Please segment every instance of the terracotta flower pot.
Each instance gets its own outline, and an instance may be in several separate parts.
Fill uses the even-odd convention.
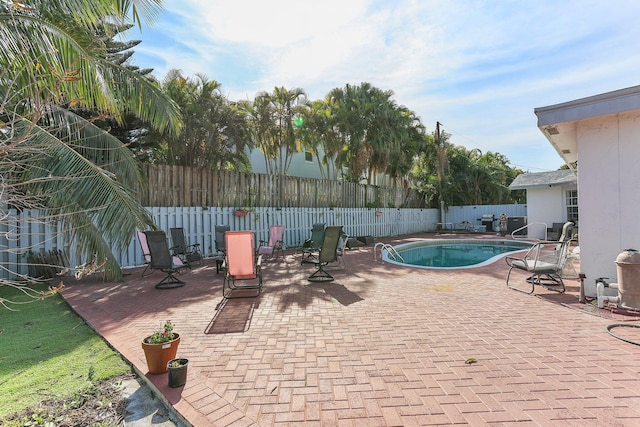
[[[147,337],[142,341],[142,345],[150,374],[162,374],[167,372],[167,363],[176,357],[178,346],[180,342],[180,338],[179,334],[175,334],[176,338],[173,340],[165,343],[157,344],[150,344],[146,342],[149,337]]]
[[[234,215],[240,217],[246,216],[248,213],[248,211],[246,210],[242,210],[236,209],[238,210],[234,210]]]

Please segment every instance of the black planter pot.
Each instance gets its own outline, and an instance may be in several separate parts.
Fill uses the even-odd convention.
[[[169,387],[180,387],[185,385],[187,378],[188,359],[182,358],[171,359],[167,364],[168,376],[168,383]]]

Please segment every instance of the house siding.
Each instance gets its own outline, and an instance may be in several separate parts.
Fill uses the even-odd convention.
[[[539,222],[544,223],[549,227],[554,223],[566,222],[567,218],[566,203],[566,191],[577,188],[574,184],[573,186],[561,186],[542,188],[533,188],[527,190],[528,222],[533,223]],[[534,236],[542,239],[545,236]]]
[[[581,270],[587,276],[586,287],[587,295],[595,295],[595,278],[606,277],[612,282],[617,280],[617,267],[614,261],[618,254],[628,248],[640,249],[640,227],[638,223],[638,212],[640,212],[640,192],[637,187],[640,180],[640,168],[637,164],[640,160],[640,111],[580,121],[577,127],[579,158],[578,177],[579,181],[578,194],[580,205],[580,220]]]

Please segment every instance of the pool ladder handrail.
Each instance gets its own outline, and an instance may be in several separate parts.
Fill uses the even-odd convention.
[[[376,252],[379,246],[380,248],[380,258],[383,263],[384,261],[382,253],[385,249],[388,252],[389,256],[394,258],[393,259],[396,261],[400,260],[401,262],[406,263],[402,257],[395,249],[392,245],[383,242],[379,242],[375,244],[373,253],[374,257],[374,261],[376,261]]]
[[[516,234],[520,232],[526,230],[532,226],[537,225],[535,226],[540,226],[540,225],[544,227],[544,238],[543,240],[547,241],[547,224],[543,222],[532,222],[514,230],[511,234],[512,239],[516,240],[519,239],[526,239],[528,238],[528,234],[524,235],[525,236]]]

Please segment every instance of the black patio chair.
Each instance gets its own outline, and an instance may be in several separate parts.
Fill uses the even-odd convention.
[[[185,282],[176,277],[175,274],[188,267],[183,263],[181,259],[171,254],[169,248],[165,232],[161,230],[159,231],[145,231],[144,233],[146,236],[149,249],[150,261],[150,267],[163,272],[167,275],[159,282],[154,286],[158,289],[170,289],[184,286]]]
[[[215,225],[215,241],[216,253],[215,257],[216,263],[216,273],[218,274],[220,270],[224,268],[225,259],[226,255],[226,246],[225,233],[230,230],[230,225]]]
[[[311,237],[304,241],[301,249],[302,253],[302,257],[301,264],[307,263],[311,263],[315,264],[317,261],[317,256],[323,244],[325,233],[326,223],[313,223],[311,231]]]
[[[189,245],[186,240],[184,228],[171,228],[170,230],[172,245],[170,249],[173,253],[181,259],[184,264],[191,268],[192,264],[204,262],[200,249],[200,244],[197,243]]]
[[[333,281],[334,277],[324,268],[329,264],[337,261],[338,254],[337,253],[338,246],[342,232],[342,226],[328,226],[325,231],[323,243],[316,261],[317,270],[307,278],[308,280],[314,282],[322,282]]]

